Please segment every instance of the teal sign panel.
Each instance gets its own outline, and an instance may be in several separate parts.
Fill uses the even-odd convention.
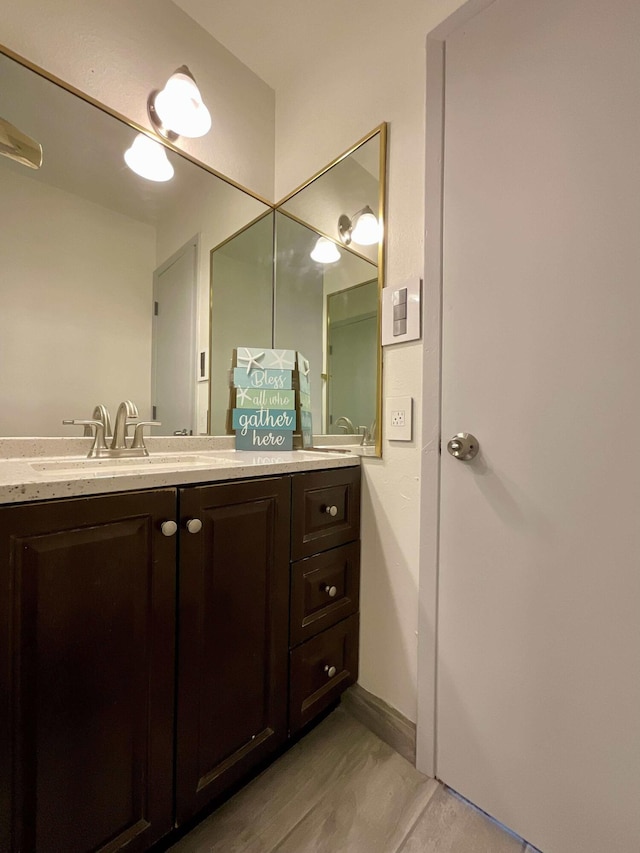
[[[234,408],[232,415],[232,428],[244,432],[250,429],[265,430],[292,431],[296,430],[296,410],[270,409],[240,409]]]
[[[261,409],[261,408],[276,409],[295,409],[295,392],[292,390],[278,390],[274,391],[262,389],[260,390],[256,389],[238,388],[236,391],[236,408]]]
[[[256,369],[248,373],[242,368],[235,367],[233,373],[234,385],[238,388],[245,388],[275,390],[292,390],[292,370],[264,369]]]
[[[267,430],[249,429],[244,436],[239,430],[236,434],[236,449],[241,451],[256,450],[276,450],[285,451],[293,449],[293,433],[289,431]]]

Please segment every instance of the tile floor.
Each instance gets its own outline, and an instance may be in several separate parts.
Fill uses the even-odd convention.
[[[422,775],[413,766],[340,707],[307,736],[171,848],[171,853],[350,853],[538,853],[534,849],[512,835],[434,780]]]

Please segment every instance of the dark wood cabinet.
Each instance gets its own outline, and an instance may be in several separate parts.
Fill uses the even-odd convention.
[[[158,527],[163,520],[175,517],[175,491],[167,490],[0,508],[0,692],[0,850],[78,853],[96,850],[144,850],[171,829],[173,807],[173,719],[175,623],[175,539],[164,538]]]
[[[285,744],[288,737],[323,711],[357,677],[359,554],[359,468],[341,468],[328,471],[0,507],[0,853],[141,853],[202,810]]]
[[[360,571],[360,468],[350,468],[298,474],[292,476],[291,594],[290,637],[289,729],[294,735],[334,702],[347,687],[356,682],[358,674],[359,585]]]
[[[176,800],[178,824],[184,822],[287,740],[287,657],[288,649],[290,480],[280,478],[180,490],[181,531],[192,518],[202,522],[202,529],[195,534],[183,534],[180,543]]]

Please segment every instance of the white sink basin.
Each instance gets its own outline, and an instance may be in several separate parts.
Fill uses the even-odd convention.
[[[157,455],[145,457],[63,459],[29,463],[32,469],[39,472],[53,474],[75,473],[80,474],[86,472],[97,476],[101,474],[111,476],[118,473],[130,473],[135,472],[172,469],[185,466],[198,467],[217,467],[238,464],[242,464],[241,460],[235,459],[228,456],[181,454]]]

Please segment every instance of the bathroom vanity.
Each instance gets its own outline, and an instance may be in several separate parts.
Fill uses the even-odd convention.
[[[327,707],[357,678],[360,478],[358,457],[324,453],[239,454],[228,451],[208,458],[206,452],[186,462],[148,463],[147,470],[73,467],[74,460],[0,460],[0,850],[45,853],[128,850],[141,852],[206,808],[281,748]]]

